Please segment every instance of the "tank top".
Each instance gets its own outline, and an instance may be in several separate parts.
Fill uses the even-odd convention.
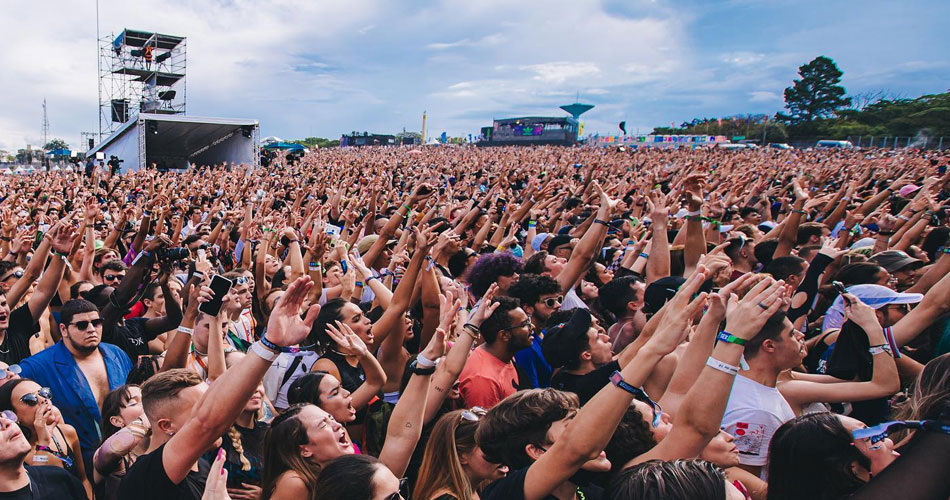
[[[365,374],[361,365],[354,367],[347,362],[345,356],[329,348],[322,357],[331,361],[336,367],[340,375],[340,381],[343,388],[352,393],[364,383],[365,379]],[[357,425],[363,423],[366,411],[365,407],[357,412],[356,419],[353,424]]]

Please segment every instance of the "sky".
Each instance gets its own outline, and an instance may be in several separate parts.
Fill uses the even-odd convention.
[[[842,83],[851,95],[881,91],[889,96],[910,97],[946,91],[950,85],[949,35],[950,3],[945,0],[892,1],[654,0],[489,0],[463,1],[349,0],[163,0],[159,2],[100,0],[98,19],[102,36],[127,28],[187,36],[187,110],[189,115],[260,119],[261,136],[337,138],[352,131],[387,133],[421,129],[423,111],[427,111],[429,135],[467,136],[490,124],[493,118],[566,115],[558,106],[579,100],[596,106],[583,117],[586,133],[615,134],[622,120],[630,133],[648,133],[652,128],[699,118],[775,112],[783,108],[782,90],[791,84],[799,66],[822,54],[835,60],[844,74]],[[0,148],[9,151],[42,142],[42,100],[47,99],[50,134],[78,147],[81,131],[98,131],[96,4],[94,0],[47,0],[32,2],[0,0]]]

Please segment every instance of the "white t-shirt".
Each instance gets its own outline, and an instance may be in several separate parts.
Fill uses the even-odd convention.
[[[778,427],[795,417],[794,411],[776,388],[763,385],[741,375],[736,375],[722,422],[722,428],[734,436],[741,465],[766,466],[769,444]]]
[[[573,286],[564,296],[564,298],[560,310],[565,311],[574,309],[579,308],[586,309],[590,309],[587,305],[577,294]]]
[[[286,353],[280,353],[263,378],[265,394],[277,409],[285,409],[289,406],[287,398],[287,392],[289,388],[296,379],[310,372],[311,367],[319,357],[317,353],[310,351],[302,351],[296,354]],[[292,374],[285,376],[287,371],[293,363],[294,359],[300,357],[301,361],[297,363]]]

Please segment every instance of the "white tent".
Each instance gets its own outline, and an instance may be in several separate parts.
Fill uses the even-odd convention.
[[[244,164],[255,166],[259,165],[259,124],[258,120],[195,117],[172,115],[140,113],[87,153],[87,158],[102,152],[99,158],[108,161],[112,155],[123,161],[121,171],[137,170],[154,164],[161,169],[185,169],[193,165],[208,165],[224,163]]]

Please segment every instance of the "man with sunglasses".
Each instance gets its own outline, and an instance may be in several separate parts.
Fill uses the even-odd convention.
[[[520,276],[518,281],[510,287],[508,295],[520,300],[522,309],[528,314],[532,322],[532,331],[533,341],[530,347],[517,352],[515,356],[515,363],[525,374],[532,387],[549,387],[552,373],[551,367],[545,359],[541,350],[541,345],[544,338],[544,327],[548,322],[549,318],[560,309],[563,299],[558,282],[551,277],[532,274],[525,274]]]
[[[25,465],[26,459],[33,448],[16,423],[17,419],[15,412],[5,410],[0,415],[0,456],[0,498],[43,500],[78,500],[87,498],[84,489],[77,478],[62,468],[58,467]]]
[[[512,360],[516,352],[530,346],[533,341],[531,333],[531,319],[521,307],[518,299],[507,297],[496,297],[498,306],[480,327],[481,336],[485,339],[485,343],[474,350],[467,361],[459,377],[459,390],[466,407],[480,406],[487,409],[492,407],[506,397],[515,393],[520,387],[523,379]]]
[[[224,306],[230,323],[228,327],[227,340],[233,348],[245,353],[253,342],[257,340],[254,332],[257,324],[252,311],[252,293],[249,280],[243,273],[231,271],[223,276],[232,281],[233,285],[229,292],[232,300],[226,302]]]
[[[82,299],[68,301],[62,306],[60,328],[62,340],[49,348],[20,362],[22,376],[52,390],[53,404],[61,410],[65,422],[73,426],[78,433],[87,474],[91,474],[92,459],[100,440],[99,425],[101,418],[100,410],[103,401],[109,392],[124,384],[132,366],[131,360],[119,347],[101,341],[103,323],[96,305]]]

